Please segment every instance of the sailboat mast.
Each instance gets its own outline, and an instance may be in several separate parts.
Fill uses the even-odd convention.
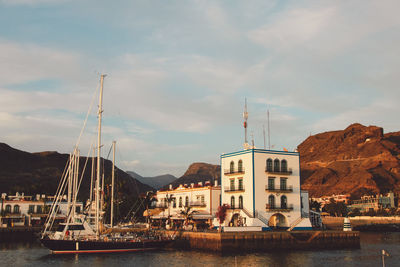
[[[95,148],[93,148],[92,155],[92,165],[91,174],[90,191],[90,199],[89,197],[90,208],[92,207],[91,204],[92,206],[93,194],[93,184],[94,174],[95,164],[94,166],[95,162]]]
[[[115,155],[116,145],[116,141],[113,141],[113,156],[112,173],[112,179],[111,196],[111,217],[110,219],[111,227],[113,227],[113,220],[114,202],[114,188],[115,170]]]
[[[104,77],[107,75],[102,74],[100,78],[100,92],[99,96],[98,117],[98,132],[97,153],[97,165],[96,186],[96,233],[98,238],[100,233],[99,224],[99,214],[100,210],[99,203],[100,198],[99,194],[100,184],[100,166],[101,144],[101,131],[102,115],[103,109],[102,111],[103,90],[103,85]]]

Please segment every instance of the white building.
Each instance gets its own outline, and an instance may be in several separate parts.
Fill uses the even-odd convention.
[[[157,201],[155,208],[152,213],[152,219],[167,219],[169,217],[175,224],[179,224],[183,222],[184,218],[180,213],[190,206],[192,211],[194,209],[193,218],[194,221],[202,221],[211,224],[220,203],[221,187],[217,185],[217,181],[213,184],[209,183],[202,184],[202,183],[186,185],[180,185],[174,189],[171,187],[167,190],[159,190],[156,195]]]
[[[282,229],[297,230],[311,229],[310,221],[308,218],[309,207],[308,202],[308,193],[300,190],[300,165],[298,152],[277,151],[260,149],[256,149],[248,146],[246,150],[221,155],[221,194],[222,204],[228,204],[230,208],[227,213],[227,218],[223,224],[225,231],[243,231],[248,230],[265,231],[278,228]],[[218,221],[214,219],[214,225],[219,225]],[[248,226],[241,228],[237,226]]]
[[[5,227],[7,226],[42,225],[52,204],[53,196],[47,196],[43,194],[39,194],[34,197],[32,196],[25,196],[24,193],[20,194],[17,192],[14,196],[3,193],[0,202],[1,226]],[[58,220],[63,220],[67,216],[68,210],[68,203],[65,201],[58,204],[57,208]],[[77,202],[77,212],[79,213],[83,210],[83,206],[82,202]]]

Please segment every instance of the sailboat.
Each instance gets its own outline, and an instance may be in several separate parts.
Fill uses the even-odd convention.
[[[104,186],[104,182],[100,185],[101,177],[100,172],[101,130],[102,116],[103,84],[105,75],[101,75],[100,80],[100,89],[98,111],[97,161],[96,176],[94,191],[95,198],[92,202],[92,192],[91,191],[88,211],[82,214],[77,212],[76,205],[78,192],[83,175],[79,180],[79,151],[76,146],[73,152],[70,156],[59,185],[42,233],[40,239],[41,243],[46,247],[54,254],[104,253],[119,252],[142,251],[160,249],[173,242],[174,238],[170,236],[147,232],[139,234],[135,233],[122,235],[112,231],[113,225],[113,203],[111,205],[111,228],[104,230],[104,226],[101,222],[104,216],[103,205],[103,192],[101,187]],[[68,215],[66,221],[59,224],[57,228],[53,231],[59,203],[64,200],[64,195],[67,191],[68,211]],[[113,141],[113,154],[112,183],[114,183],[115,143]],[[112,184],[112,202],[114,191],[114,184]]]

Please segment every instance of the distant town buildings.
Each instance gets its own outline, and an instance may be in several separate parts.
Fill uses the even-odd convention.
[[[392,192],[385,195],[379,194],[381,195],[371,196],[362,196],[360,200],[353,200],[351,204],[347,207],[351,210],[358,209],[361,211],[367,211],[372,210],[376,211],[380,209],[387,209],[396,208],[395,196]]]
[[[54,199],[54,196],[47,196],[44,194],[38,194],[34,196],[27,196],[22,193],[21,194],[17,192],[15,195],[8,195],[3,192],[1,196],[0,215],[0,227],[25,226],[43,225],[45,219]],[[67,215],[68,209],[67,201],[61,203],[56,207],[59,221],[64,220]],[[80,201],[77,205],[77,211],[79,212],[83,210],[83,205]]]

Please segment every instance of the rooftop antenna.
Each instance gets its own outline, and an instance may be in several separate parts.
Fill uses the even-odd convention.
[[[255,148],[254,143],[254,136],[253,132],[251,132],[252,146],[253,150]]]
[[[268,131],[268,147],[269,151],[271,149],[270,136],[270,121],[269,110],[267,110],[267,115]]]
[[[266,141],[265,130],[265,126],[263,123],[263,135],[264,147],[264,151],[266,148]]]
[[[247,125],[248,127],[247,122],[248,117],[247,106],[247,98],[245,98],[245,105],[243,115],[244,120],[244,124],[245,136],[244,149],[248,149],[247,131]]]

